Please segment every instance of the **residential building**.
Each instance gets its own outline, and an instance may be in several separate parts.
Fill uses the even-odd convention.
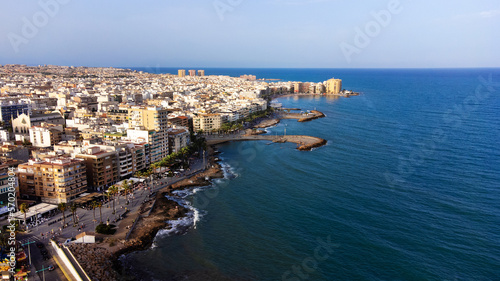
[[[2,142],[9,141],[10,139],[11,134],[10,134],[8,130],[0,130],[0,141]]]
[[[307,83],[297,82],[293,84],[295,94],[296,93],[309,93],[310,87],[310,83]]]
[[[318,83],[316,86],[315,91],[316,94],[321,94],[325,93],[325,87],[322,83]]]
[[[129,128],[131,129],[148,131],[148,138],[151,139],[150,146],[151,161],[155,162],[169,155],[168,146],[168,137],[167,133],[168,125],[168,111],[157,107],[133,107],[129,109]],[[154,130],[154,134],[150,132]]]
[[[30,109],[30,105],[27,103],[16,101],[9,101],[3,100],[0,104],[0,121],[2,121],[6,123],[7,124],[11,124],[11,120],[18,117],[19,115],[23,113],[27,115],[29,115]]]
[[[205,76],[205,70],[198,70],[198,76]]]
[[[116,124],[119,124],[127,122],[128,118],[128,109],[120,109],[116,110],[108,110],[107,113],[107,117],[111,118]]]
[[[178,69],[178,77],[185,77],[186,75],[186,71],[184,69],[180,69],[179,71]]]
[[[326,93],[329,94],[339,94],[342,89],[342,80],[340,79],[335,79],[333,78],[326,81]]]
[[[216,114],[201,113],[193,117],[193,127],[196,132],[201,130],[205,132],[208,132],[220,129],[222,124],[222,118],[220,114],[214,113]]]
[[[189,145],[190,137],[189,131],[185,129],[169,129],[168,133],[169,143],[169,149],[170,153],[174,153],[178,152],[183,148],[188,146]]]
[[[0,215],[10,212],[8,207],[9,200],[9,193],[14,189],[17,196],[19,194],[19,190],[17,177],[11,177],[15,180],[12,182],[12,178],[9,185],[9,172],[8,168],[12,166],[4,161],[1,161],[0,166]],[[10,201],[14,204],[15,202]]]
[[[160,160],[161,154],[158,154],[157,149],[158,151],[158,145],[156,142],[159,140],[156,136],[157,132],[153,130],[136,130],[128,129],[127,132],[127,137],[128,141],[142,147],[142,151],[144,154],[144,166],[138,163],[138,170],[142,170],[151,164]],[[153,146],[155,147],[154,156],[153,158],[151,151]],[[138,155],[142,152],[137,152]]]
[[[2,157],[9,158],[22,161],[23,162],[27,162],[29,159],[29,149],[21,145],[5,144],[0,147],[0,156]]]
[[[173,126],[191,128],[192,130],[192,119],[190,123],[190,118],[186,116],[176,116],[178,117],[169,118],[168,121],[170,126]],[[191,122],[191,126],[190,124]]]
[[[50,124],[42,124],[42,126],[35,126],[29,129],[30,141],[34,147],[40,147],[45,148],[50,147],[62,141],[63,126],[57,126]]]
[[[142,170],[146,168],[146,162],[145,147],[143,142],[138,144],[131,142],[121,142],[112,141],[105,144],[94,144],[93,147],[98,147],[101,151],[110,152],[114,151],[117,158],[119,180],[133,175],[136,171]]]
[[[68,141],[81,139],[80,131],[75,127],[67,127],[65,128],[64,129],[63,140]]]
[[[85,109],[91,112],[95,112],[98,110],[98,106],[97,97],[93,96],[78,96],[73,98],[74,101],[78,107],[79,108]]]
[[[196,76],[196,70],[189,70],[189,76],[193,77]]]
[[[168,110],[157,107],[142,107],[134,106],[128,109],[129,128],[133,128],[142,127],[147,130],[158,130],[156,131],[166,130],[168,127]]]
[[[83,153],[76,154],[75,158],[83,159],[87,168],[87,179],[89,188],[96,191],[102,191],[119,180],[117,151],[102,151],[99,147],[93,146],[85,149]]]
[[[43,160],[29,160],[29,162],[18,166],[20,198],[29,199],[53,204],[64,203],[68,203],[76,198],[83,193],[87,191],[87,185],[86,168],[84,162],[79,159],[74,159],[66,157],[56,157],[52,158],[47,158]]]

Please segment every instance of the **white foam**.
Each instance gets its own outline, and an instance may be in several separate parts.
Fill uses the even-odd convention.
[[[224,177],[224,179],[229,179],[238,177],[238,173],[237,173],[235,168],[228,164],[224,162],[221,162],[220,164]]]
[[[183,207],[189,210],[184,217],[174,220],[167,221],[168,225],[168,228],[159,230],[152,244],[151,248],[158,247],[155,242],[158,237],[163,237],[168,236],[185,234],[188,230],[192,228],[196,229],[196,227],[202,219],[206,212],[193,207],[188,198],[203,190],[210,188],[217,188],[216,185],[219,185],[227,181],[231,178],[234,178],[238,176],[234,168],[222,161],[220,162],[225,178],[212,180],[212,185],[200,187],[194,187],[182,190],[176,190],[172,192],[173,196],[170,195],[166,195],[167,199],[174,201]]]

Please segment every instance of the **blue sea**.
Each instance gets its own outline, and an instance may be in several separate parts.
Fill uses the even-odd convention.
[[[500,280],[500,69],[206,69],[206,75],[221,74],[234,76],[253,74],[260,78],[318,82],[333,77],[343,79],[343,87],[362,94],[348,98],[326,97],[291,97],[278,99],[286,108],[317,109],[327,116],[307,123],[285,120],[268,130],[268,134],[305,134],[327,139],[328,145],[306,152],[296,150],[294,144],[269,144],[265,141],[230,143],[218,146],[226,178],[214,181],[212,186],[178,193],[180,202],[192,208],[191,217],[171,223],[177,227],[188,227],[187,231],[177,236],[174,230],[159,232],[151,249],[130,254],[122,260],[125,266],[139,280],[460,280]],[[161,73],[175,73],[176,69],[144,70]]]

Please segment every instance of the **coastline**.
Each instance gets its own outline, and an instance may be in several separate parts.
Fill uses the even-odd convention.
[[[353,93],[345,94],[319,94],[299,93],[288,93],[280,95],[274,95],[271,97],[271,101],[279,98],[296,97],[344,97],[357,96],[361,94],[357,92],[351,92]]]
[[[122,241],[121,246],[110,247],[106,247],[106,241],[103,241],[104,247],[109,250],[113,266],[114,272],[119,276],[119,280],[135,280],[135,277],[129,275],[123,267],[119,257],[133,252],[146,250],[151,247],[157,234],[162,230],[169,230],[169,221],[185,218],[190,210],[166,196],[172,195],[172,191],[184,190],[194,187],[201,187],[208,186],[212,184],[211,180],[224,177],[221,165],[215,159],[215,155],[213,147],[208,147],[209,158],[208,165],[210,168],[200,173],[163,188],[158,191],[155,197],[155,203],[147,217],[141,217],[136,226],[131,232],[130,237],[127,241]],[[187,228],[181,231],[187,231]]]
[[[192,210],[176,201],[173,192],[191,188],[208,186],[212,184],[211,180],[224,177],[221,165],[217,163],[214,145],[230,141],[268,140],[278,143],[290,142],[298,144],[296,149],[303,151],[308,151],[326,144],[326,140],[316,137],[301,135],[290,135],[277,137],[262,134],[266,132],[249,129],[245,135],[235,135],[224,138],[211,139],[207,138],[208,169],[170,185],[164,187],[157,191],[152,202],[144,202],[136,213],[130,215],[128,222],[122,221],[119,226],[123,233],[106,236],[101,243],[95,244],[93,248],[103,248],[103,255],[109,257],[112,267],[107,269],[113,272],[108,276],[118,276],[116,280],[136,280],[136,278],[126,271],[120,259],[124,255],[134,252],[146,250],[152,246],[155,238],[160,231],[177,231],[173,235],[187,231],[192,225],[184,226],[180,229],[175,229],[170,222],[189,217]],[[311,111],[310,116],[298,115],[285,119],[297,119],[299,123],[325,117],[320,111]],[[279,123],[281,118],[268,117],[262,120],[252,128],[265,128],[273,126]],[[87,265],[86,270],[91,270],[97,266],[96,262],[83,257]],[[129,234],[123,232],[124,226],[131,223],[135,224]]]
[[[173,230],[169,222],[186,218],[191,210],[172,199],[173,192],[191,188],[208,186],[212,184],[211,180],[224,177],[221,165],[217,162],[214,150],[215,145],[229,141],[269,140],[279,143],[289,142],[296,143],[298,151],[308,151],[326,144],[326,140],[312,136],[298,135],[290,135],[279,137],[264,135],[264,131],[254,129],[273,127],[283,119],[295,119],[299,122],[305,122],[324,117],[323,112],[312,110],[307,115],[292,113],[285,113],[289,116],[268,117],[262,120],[257,124],[253,126],[254,130],[248,130],[246,135],[236,137],[212,139],[207,139],[208,169],[173,184],[164,187],[157,191],[154,197],[154,203],[146,202],[142,204],[137,216],[134,228],[127,234],[128,239],[120,239],[114,235],[106,237],[98,246],[105,249],[111,261],[113,273],[120,280],[135,280],[135,277],[126,272],[120,259],[124,255],[134,252],[146,250],[152,246],[158,233],[163,230]],[[276,96],[272,99],[290,96],[325,96],[323,95],[297,94]],[[180,232],[188,231],[191,226],[182,228]]]

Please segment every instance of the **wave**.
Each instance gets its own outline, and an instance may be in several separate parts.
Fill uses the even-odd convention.
[[[223,172],[224,177],[220,179],[215,179],[211,180],[212,185],[198,187],[194,187],[181,190],[176,190],[171,193],[174,195],[165,195],[167,199],[174,201],[183,207],[189,210],[184,217],[174,220],[166,221],[169,225],[168,228],[159,230],[152,244],[151,248],[155,248],[157,239],[175,235],[183,235],[192,228],[196,229],[197,224],[201,221],[206,212],[207,211],[200,210],[193,206],[190,199],[199,192],[208,189],[220,186],[229,180],[237,177],[238,175],[235,168],[221,160],[220,164]]]

